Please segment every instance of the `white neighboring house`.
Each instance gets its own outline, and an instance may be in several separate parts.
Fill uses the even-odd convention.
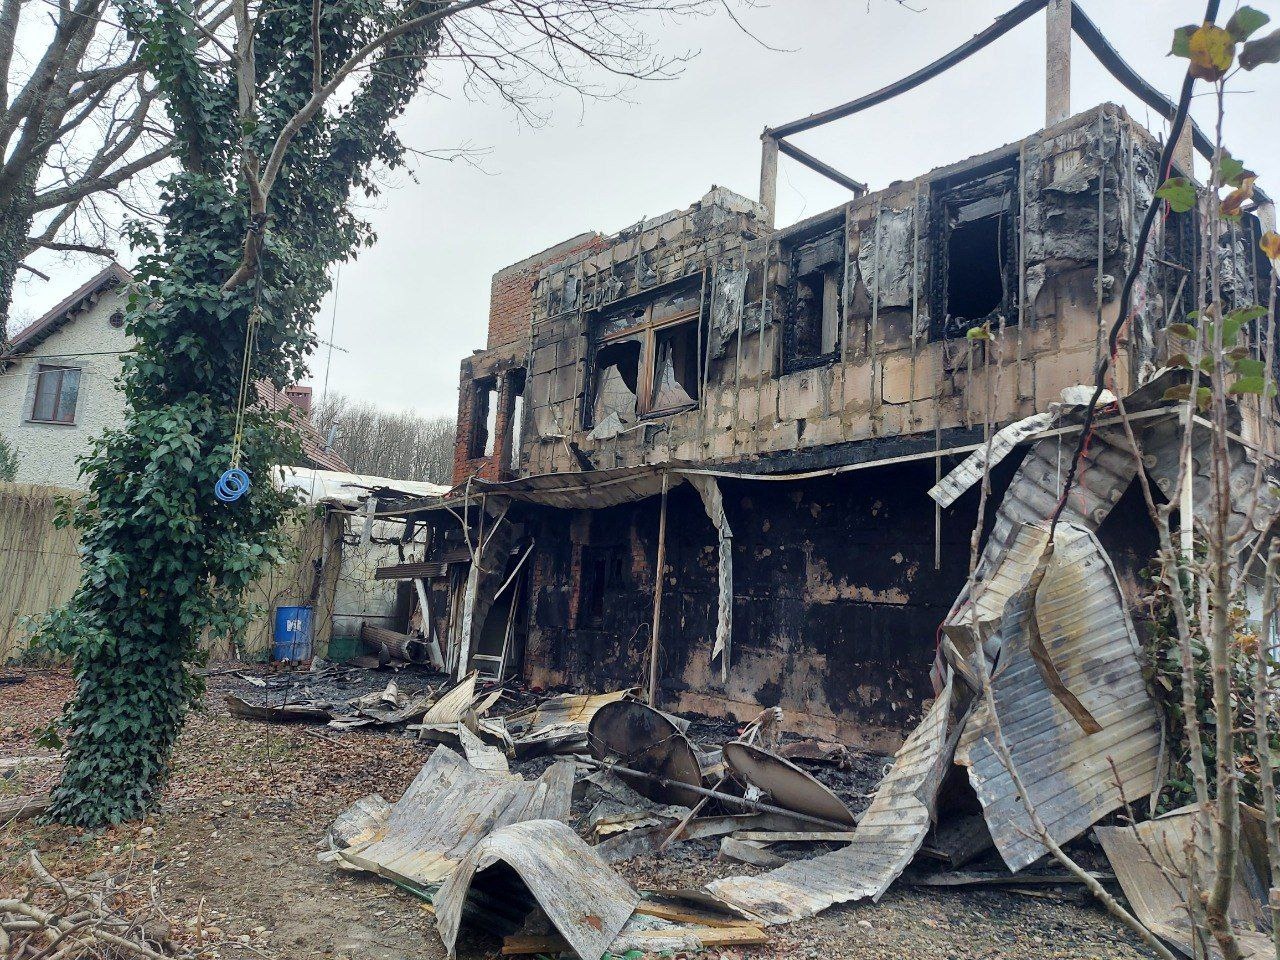
[[[18,456],[17,482],[82,488],[76,460],[87,450],[90,439],[124,422],[124,401],[115,384],[124,354],[132,347],[132,339],[123,331],[124,287],[131,277],[123,267],[113,263],[36,321],[15,334],[0,363],[0,432]]]
[[[16,482],[84,488],[77,461],[87,450],[91,439],[124,422],[125,399],[116,384],[124,355],[133,347],[133,339],[124,332],[125,287],[131,278],[127,270],[114,262],[35,322],[14,334],[7,351],[0,355],[0,432],[18,456]],[[265,384],[258,385],[259,401],[275,408],[287,406],[299,432],[307,467],[343,471],[350,469],[337,454],[329,452],[309,419],[310,388],[294,387],[282,394]]]

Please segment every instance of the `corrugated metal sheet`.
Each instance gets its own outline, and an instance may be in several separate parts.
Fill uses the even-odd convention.
[[[438,747],[392,811],[385,825],[372,840],[340,852],[343,860],[357,867],[426,889],[440,884],[480,840],[495,829],[524,820],[562,819],[568,815],[572,793],[573,763],[565,761],[554,764],[537,781],[526,781],[517,775],[477,770],[449,748]]]
[[[1195,956],[1186,908],[1189,896],[1187,850],[1194,843],[1196,860],[1202,876],[1211,874],[1203,833],[1196,830],[1196,807],[1188,806],[1135,826],[1096,827],[1095,833],[1137,918],[1155,933],[1176,946],[1187,957]],[[1265,829],[1260,812],[1241,804],[1240,809],[1241,823],[1240,848],[1228,912],[1245,956],[1253,960],[1273,960],[1276,952],[1270,935],[1271,921],[1266,904],[1268,874]],[[1214,943],[1214,956],[1220,955]]]
[[[929,495],[943,507],[949,506],[965,492],[981,479],[988,461],[991,467],[998,464],[1020,443],[1050,426],[1054,420],[1054,414],[1046,412],[1034,415],[1012,423],[999,430],[991,439],[990,445],[984,443],[929,491]]]
[[[678,475],[680,468],[688,464],[670,462],[665,464],[649,465],[578,472],[543,474],[502,482],[471,480],[470,493],[473,498],[480,494],[499,494],[515,500],[532,502],[565,509],[598,508],[611,506],[647,498],[661,493],[663,472],[671,473],[669,485],[673,487],[684,480]],[[460,485],[451,492],[459,500],[467,488]]]
[[[1034,524],[1049,518],[1058,503],[1076,445],[1076,436],[1048,437],[1033,444],[999,506],[993,531],[983,557],[984,568],[1007,548],[1015,527],[1020,524]],[[1106,519],[1136,474],[1137,462],[1121,426],[1096,429],[1085,455],[1061,519],[1094,530]]]
[[[522,919],[514,904],[527,904],[526,892],[531,894],[553,925],[582,959],[595,960],[607,952],[631,916],[640,899],[636,891],[566,824],[552,820],[531,820],[497,829],[475,846],[437,894],[434,902],[439,933],[452,957],[465,910],[487,920],[488,932],[502,935],[513,931]],[[504,864],[522,880],[525,891],[513,890],[509,871],[487,871],[496,864]],[[496,907],[506,914],[507,924],[492,911]]]
[[[522,756],[541,751],[555,752],[559,750],[585,748],[591,720],[602,706],[625,698],[632,691],[622,690],[594,695],[580,695],[566,694],[551,698],[538,705],[529,716],[527,726],[516,728],[522,731],[515,739],[515,747]],[[508,725],[515,726],[520,723],[521,715],[507,716]]]
[[[1000,655],[991,683],[1003,732],[1031,800],[1056,841],[1066,843],[1123,803],[1110,765],[1114,761],[1130,801],[1146,796],[1154,789],[1160,734],[1158,714],[1142,677],[1138,640],[1111,563],[1092,531],[1073,524],[1059,523],[1054,553],[1032,605],[1027,594],[1016,593],[1005,609],[999,632]],[[996,846],[1011,871],[1023,868],[1047,852],[1035,835],[1025,807],[993,747],[993,724],[984,702],[979,702],[961,737],[955,760],[967,766]],[[1044,681],[1029,647],[1028,617],[1034,615],[1048,655],[1068,690],[1103,728],[1090,736]],[[1045,537],[1021,528],[1016,535],[1029,546]]]
[[[736,876],[714,881],[706,889],[716,898],[769,924],[785,923],[811,916],[835,904],[867,898],[878,899],[904,870],[922,844],[929,828],[941,769],[948,762],[947,737],[952,686],[949,678],[943,691],[895,757],[894,764],[859,823],[853,842],[838,850],[809,860],[795,861],[758,876]]]
[[[1228,442],[1228,452],[1231,462],[1230,487],[1232,494],[1232,509],[1228,535],[1234,537],[1248,520],[1250,512],[1256,512],[1254,527],[1256,533],[1261,533],[1276,503],[1266,481],[1255,489],[1256,466],[1248,448],[1238,442]],[[1147,468],[1161,491],[1167,495],[1172,491],[1177,479],[1183,429],[1178,416],[1171,416],[1149,427],[1141,438]],[[1192,499],[1197,516],[1203,516],[1212,496],[1211,463],[1211,429],[1198,423],[1193,430],[1191,455],[1193,463]],[[1254,511],[1254,496],[1262,497],[1260,508]]]

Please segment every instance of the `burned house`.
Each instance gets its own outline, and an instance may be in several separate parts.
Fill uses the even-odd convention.
[[[779,705],[794,724],[869,749],[894,750],[938,689],[930,676],[953,602],[965,588],[975,551],[1014,536],[995,509],[1032,448],[1039,473],[1027,519],[1044,520],[1058,498],[1079,430],[1080,385],[1091,384],[1119,309],[1120,288],[1135,259],[1135,238],[1160,182],[1161,139],[1111,103],[1069,117],[1051,69],[1048,126],[1024,139],[874,192],[794,146],[786,137],[877,103],[955,63],[954,53],[890,89],[765,133],[760,202],[715,186],[694,204],[607,235],[586,232],[502,270],[493,277],[487,344],[462,362],[453,492],[441,500],[412,507],[406,562],[379,575],[417,581],[423,628],[451,670],[596,691],[639,686],[661,708],[743,720]],[[1195,213],[1162,212],[1108,383],[1141,417],[1158,417],[1168,379],[1166,327],[1191,309],[1201,257]],[[1079,498],[1097,500],[1089,520],[1131,604],[1156,541],[1131,481],[1133,454],[1096,443],[1087,454]],[[849,188],[849,202],[788,227],[774,225],[773,196],[779,155],[797,160]],[[1252,303],[1269,282],[1270,262],[1256,252],[1265,202],[1226,229],[1215,248],[1232,302]],[[990,505],[975,539],[982,485],[971,480],[948,493],[941,482],[994,431],[1021,422],[991,473]],[[1088,19],[1067,3],[1068,23],[1115,74],[1168,113],[1173,105],[1124,70]],[[1046,4],[1025,3],[960,49],[967,56]],[[1194,128],[1174,153],[1174,173],[1191,174],[1191,148],[1206,151],[1204,134]],[[1052,456],[1034,442],[1054,437]]]
[[[1001,426],[1060,405],[1063,389],[1091,382],[1133,253],[1133,239],[1157,185],[1158,141],[1117,106],[1104,105],[986,154],[871,193],[787,228],[774,229],[767,208],[717,186],[694,204],[609,235],[583,234],[494,275],[488,347],[463,361],[452,514],[436,512],[432,607],[441,637],[458,636],[471,663],[523,675],[530,683],[595,690],[654,684],[658,704],[673,709],[748,720],[763,706],[780,705],[795,722],[865,747],[893,748],[932,694],[929,677],[942,621],[967,578],[979,490],[975,487],[942,508],[928,490],[984,441],[984,424]],[[1166,218],[1148,295],[1128,327],[1115,372],[1115,391],[1129,394],[1151,381],[1163,364],[1164,325],[1187,304],[1197,256],[1189,213]],[[1124,510],[1112,512],[1098,534],[1131,586],[1154,541]],[[1224,252],[1246,299],[1268,264],[1245,256],[1256,221],[1247,217]],[[994,503],[1020,461],[1014,455],[994,470]],[[469,562],[483,536],[478,572]]]
[[[468,703],[492,704],[502,693],[476,694],[478,679],[571,689],[553,708],[563,754],[646,787],[648,801],[683,805],[651,834],[614,845],[596,833],[595,853],[612,857],[673,843],[707,801],[820,824],[822,832],[772,834],[835,846],[790,857],[720,847],[769,872],[713,879],[696,895],[756,924],[790,923],[844,902],[880,897],[919,854],[957,868],[992,849],[1015,874],[1135,800],[1154,815],[1169,775],[1170,729],[1151,659],[1159,616],[1147,572],[1157,551],[1155,503],[1181,523],[1164,556],[1195,556],[1195,518],[1211,513],[1245,580],[1275,518],[1274,404],[1264,379],[1202,415],[1185,348],[1202,335],[1188,324],[1211,273],[1224,355],[1274,377],[1279,365],[1256,305],[1275,282],[1259,239],[1275,225],[1271,202],[1257,191],[1241,216],[1203,221],[1156,198],[1169,175],[1193,176],[1192,151],[1214,152],[1194,123],[1166,143],[1111,103],[1070,117],[1064,90],[1072,29],[1120,80],[1167,118],[1176,107],[1134,74],[1070,0],[1025,0],[968,43],[885,90],[764,133],[759,202],[715,186],[694,204],[607,235],[585,232],[494,275],[487,346],[462,362],[454,486],[446,496],[369,513],[404,518],[401,562],[377,571],[417,592],[417,641],[454,676]],[[1047,127],[1022,140],[875,192],[795,146],[787,137],[881,102],[932,77],[1048,7]],[[509,835],[496,830],[439,889],[441,932],[451,946],[473,878],[500,859],[540,889],[578,839],[541,809]],[[766,727],[806,740],[809,753],[897,751],[859,813],[759,736]],[[774,191],[779,157],[794,159],[850,189],[849,202],[786,228],[775,224]],[[727,743],[695,745],[686,732],[690,713],[744,724]],[[634,891],[616,888],[616,929],[578,950],[595,957],[635,909]],[[617,878],[602,860],[574,898],[609,889]],[[471,732],[522,753],[502,723],[480,724]],[[568,941],[576,921],[554,918],[555,894],[542,903]]]

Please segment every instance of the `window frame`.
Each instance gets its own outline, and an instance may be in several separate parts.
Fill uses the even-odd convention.
[[[985,321],[1003,312],[1005,327],[1017,325],[1018,272],[1021,253],[1019,229],[1019,183],[1024,171],[1016,153],[994,159],[983,167],[930,184],[930,220],[942,227],[935,231],[932,247],[929,341],[961,339],[965,333],[949,333],[947,327],[947,311],[949,296],[951,237],[957,228],[989,216],[1001,218],[1001,239],[1008,249],[1001,273],[1004,283],[1004,299],[983,318],[964,318],[971,324]],[[1003,202],[995,213],[952,224],[953,217],[959,217],[961,210],[998,198]]]
[[[843,355],[843,339],[847,336],[845,282],[848,270],[848,220],[842,215],[807,227],[802,233],[783,239],[780,260],[784,268],[785,281],[778,284],[781,289],[782,325],[779,347],[781,373],[786,374],[812,369],[833,363]],[[802,282],[813,276],[820,277],[822,312],[817,318],[814,336],[818,352],[800,352],[799,338],[801,331],[796,315]],[[822,350],[828,308],[834,324],[832,349]],[[812,270],[801,272],[801,265],[807,251],[813,249],[815,260]],[[827,244],[832,244],[836,250],[834,258],[822,259],[819,251]],[[828,301],[828,293],[834,293],[834,300]]]
[[[68,426],[76,425],[76,418],[79,408],[80,388],[83,377],[83,368],[69,365],[37,364],[34,373],[34,380],[27,420],[32,423]],[[38,416],[41,398],[41,386],[43,379],[56,375],[56,387],[54,387],[52,416],[47,418]],[[57,416],[63,402],[63,392],[66,376],[70,372],[76,374],[75,395],[71,403],[71,409],[66,419]]]
[[[584,427],[594,427],[594,402],[600,374],[597,358],[602,348],[621,342],[639,340],[640,346],[636,382],[636,421],[663,417],[701,408],[705,370],[705,336],[702,327],[704,308],[701,287],[691,286],[698,290],[697,302],[678,314],[654,321],[654,313],[661,301],[661,296],[655,297],[644,306],[640,319],[624,328],[597,337],[592,350],[591,392],[584,405]],[[656,386],[659,336],[675,328],[693,324],[696,337],[697,363],[696,395],[692,403],[660,408],[653,407]]]

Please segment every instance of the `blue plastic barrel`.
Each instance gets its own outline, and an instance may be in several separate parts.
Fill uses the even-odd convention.
[[[309,658],[311,654],[313,630],[313,609],[309,606],[278,606],[276,610],[274,627],[273,660],[286,660],[296,662]]]

